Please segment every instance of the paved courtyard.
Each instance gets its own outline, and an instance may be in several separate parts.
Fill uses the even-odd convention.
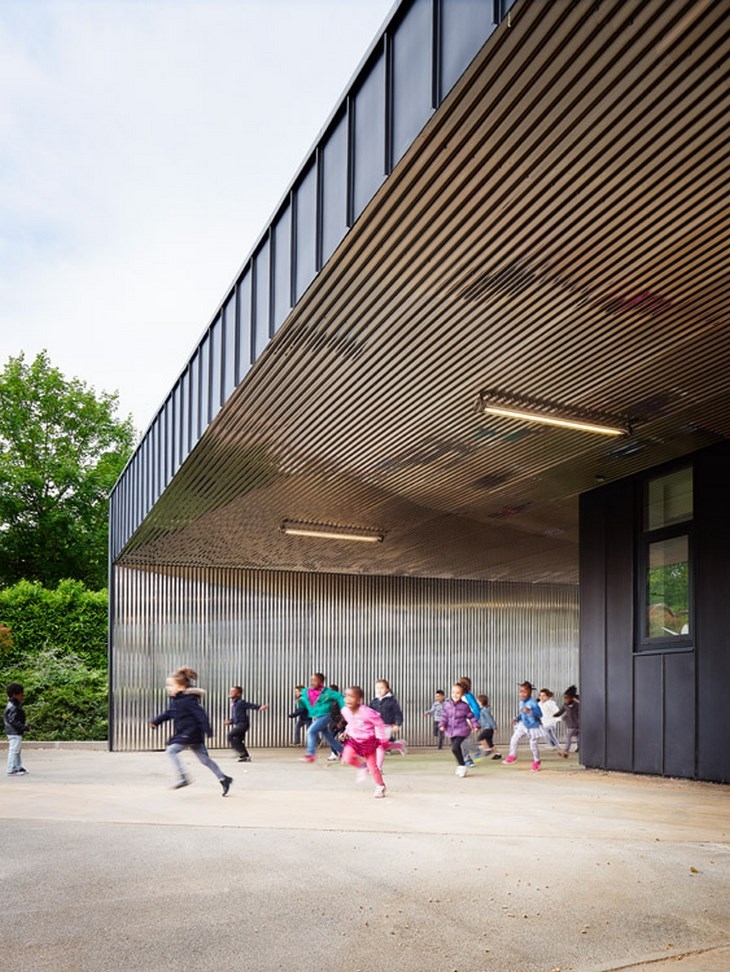
[[[10,972],[178,972],[182,970],[328,972],[603,972],[614,970],[726,972],[730,967],[730,788],[708,784],[588,771],[547,753],[540,774],[533,774],[526,754],[512,767],[482,761],[466,779],[456,779],[451,753],[423,750],[386,759],[387,799],[374,801],[370,785],[356,785],[354,770],[319,758],[316,765],[302,764],[295,749],[253,751],[251,764],[237,764],[229,751],[212,753],[236,780],[227,799],[211,774],[187,755],[195,785],[175,792],[165,754],[25,748],[26,778],[0,777],[1,883],[0,960]]]

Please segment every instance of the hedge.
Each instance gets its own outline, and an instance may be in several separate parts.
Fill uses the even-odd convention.
[[[80,581],[65,580],[54,589],[48,589],[37,583],[24,581],[0,591],[0,683],[4,686],[13,680],[25,686],[25,711],[31,728],[29,738],[48,740],[99,740],[107,737],[107,591],[89,591]]]

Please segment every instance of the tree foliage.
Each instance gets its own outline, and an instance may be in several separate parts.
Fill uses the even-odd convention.
[[[117,419],[118,395],[96,392],[78,379],[67,380],[42,351],[29,365],[23,355],[9,359],[0,375],[0,585],[10,585],[24,578],[52,587],[65,578],[79,579],[95,590],[105,586],[107,570],[108,494],[130,456],[135,435],[131,417]]]

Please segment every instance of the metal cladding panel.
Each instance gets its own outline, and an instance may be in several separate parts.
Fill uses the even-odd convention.
[[[164,680],[168,673],[185,664],[197,670],[215,733],[212,746],[224,747],[228,689],[241,683],[246,699],[271,705],[270,712],[254,714],[249,738],[254,747],[286,746],[292,738],[293,687],[319,670],[340,687],[358,683],[370,699],[375,679],[387,677],[404,710],[404,735],[414,745],[429,745],[433,726],[424,716],[438,687],[448,691],[455,677],[471,676],[475,692],[489,695],[503,742],[508,738],[517,698],[517,682],[526,679],[559,693],[578,676],[578,596],[576,587],[407,578],[204,569],[183,569],[164,573],[117,567],[114,579],[111,746],[116,750],[158,749],[167,737],[148,728],[149,718],[165,708]]]

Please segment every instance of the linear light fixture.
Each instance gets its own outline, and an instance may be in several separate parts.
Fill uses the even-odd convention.
[[[356,527],[346,527],[327,524],[288,520],[284,519],[280,526],[281,532],[288,535],[324,539],[373,543],[383,542],[384,534],[379,530]]]
[[[476,410],[482,414],[491,414],[531,422],[614,437],[631,434],[632,430],[628,420],[617,421],[588,410],[577,409],[565,409],[556,403],[527,397],[521,398],[494,391],[481,391],[477,399]]]

